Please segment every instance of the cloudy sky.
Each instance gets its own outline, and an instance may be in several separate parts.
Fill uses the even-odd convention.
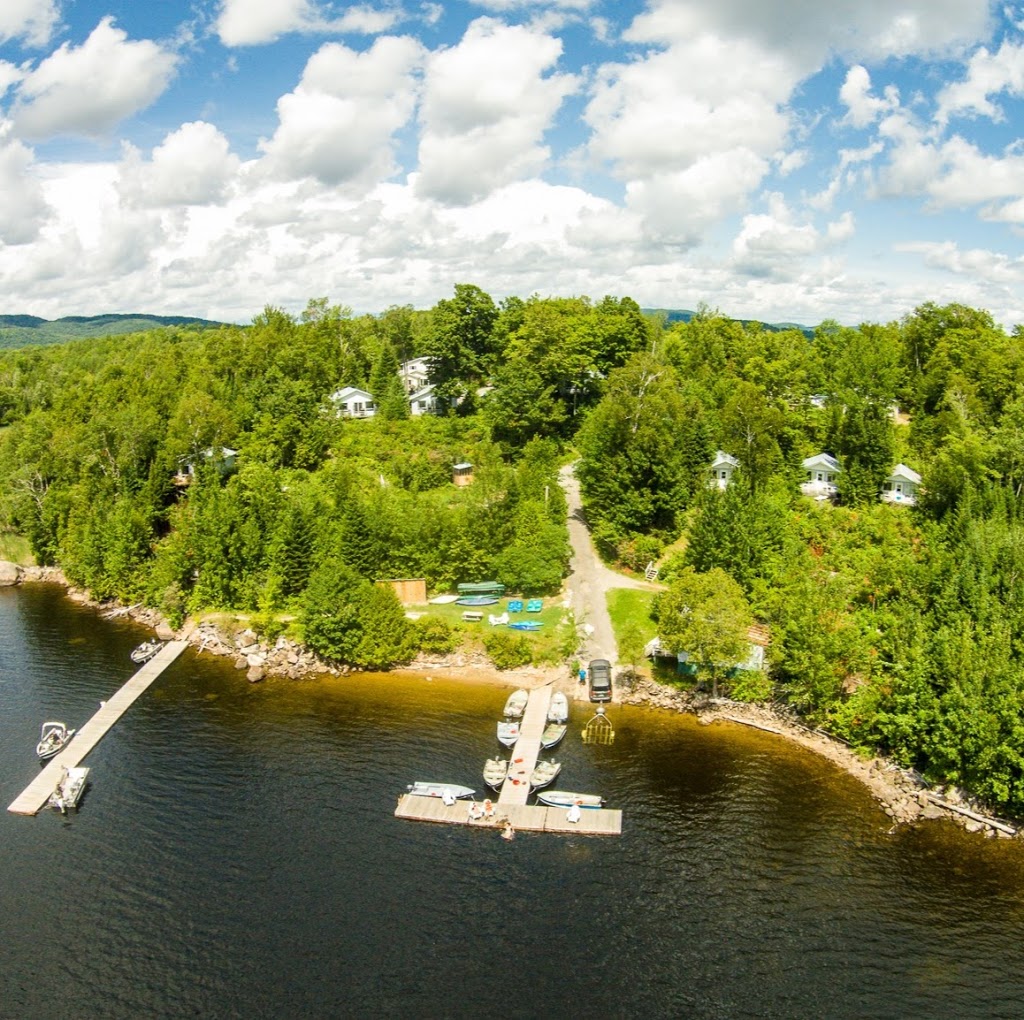
[[[313,296],[369,313],[400,303],[427,308],[459,282],[476,283],[497,298],[511,294],[631,296],[646,307],[716,307],[728,315],[815,324],[828,316],[849,324],[895,320],[927,299],[986,307],[1007,327],[1024,320],[1024,3],[963,0],[472,0],[468,2],[275,0],[0,0],[0,312],[56,316],[121,311],[191,314],[245,323],[268,303],[298,313]]]

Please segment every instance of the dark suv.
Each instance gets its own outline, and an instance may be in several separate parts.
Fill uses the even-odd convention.
[[[591,702],[606,702],[612,700],[612,682],[611,665],[607,659],[595,659],[589,663],[589,694]]]

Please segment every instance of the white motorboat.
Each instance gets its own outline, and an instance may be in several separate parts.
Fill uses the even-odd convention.
[[[452,784],[429,782],[414,782],[407,787],[408,791],[413,795],[439,798],[443,800],[449,799],[453,802],[458,799],[463,799],[473,797],[475,791],[468,787]]]
[[[52,757],[65,747],[76,731],[75,729],[68,729],[63,722],[55,721],[47,721],[42,724],[40,738],[37,744],[36,752],[39,759],[44,760]]]
[[[553,748],[563,739],[567,730],[567,724],[563,722],[549,722],[543,731],[541,737],[541,747],[546,750]]]
[[[89,771],[88,767],[62,768],[61,778],[49,799],[48,804],[64,813],[70,808],[77,806],[85,787]]]
[[[551,784],[558,775],[561,769],[561,763],[553,761],[538,761],[530,777],[530,786],[534,789],[540,789]]]
[[[538,802],[549,806],[569,809],[575,804],[584,809],[596,809],[602,807],[604,803],[604,799],[598,795],[553,790],[538,792],[537,797]]]
[[[509,719],[518,719],[523,716],[529,697],[529,693],[524,689],[518,689],[508,696],[504,710],[504,715]]]
[[[164,646],[164,642],[158,641],[147,641],[136,647],[130,654],[131,660],[138,664],[144,663],[155,656]]]
[[[518,740],[520,735],[520,724],[515,721],[502,721],[497,724],[497,739],[503,745],[510,748],[514,746]]]
[[[483,771],[483,778],[486,785],[492,789],[497,789],[503,785],[508,773],[509,762],[505,759],[501,758],[493,758],[486,761]]]
[[[569,711],[568,699],[564,693],[558,691],[553,694],[550,702],[547,717],[548,723],[567,723],[568,719]]]

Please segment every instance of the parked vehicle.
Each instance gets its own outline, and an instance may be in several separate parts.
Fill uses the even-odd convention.
[[[612,700],[612,675],[610,662],[605,659],[595,659],[589,663],[589,697],[592,702],[606,702]]]

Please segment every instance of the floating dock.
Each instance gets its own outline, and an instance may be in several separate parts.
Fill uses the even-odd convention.
[[[585,835],[621,835],[622,811],[615,809],[583,809],[577,822],[569,822],[567,808],[526,804],[531,791],[529,780],[540,754],[542,733],[545,727],[551,698],[550,686],[531,691],[520,727],[520,737],[512,749],[509,773],[499,793],[493,817],[476,819],[469,817],[471,800],[461,800],[453,805],[445,805],[441,798],[405,794],[400,797],[395,815],[403,819],[438,823],[468,825],[479,828],[503,828],[508,821],[516,830],[539,832],[570,833]]]
[[[417,821],[464,825],[479,828],[503,829],[506,819],[516,830],[584,835],[621,835],[622,811],[615,809],[583,809],[577,822],[567,821],[568,809],[537,805],[497,803],[493,818],[471,819],[469,815],[470,800],[461,800],[452,806],[445,805],[440,798],[405,794],[400,797],[395,814],[398,818]]]
[[[44,806],[56,787],[63,767],[71,768],[77,766],[132,704],[141,696],[169,665],[177,659],[188,646],[187,641],[170,641],[155,656],[143,665],[76,733],[68,745],[49,762],[22,793],[8,807],[9,812],[33,816]]]

